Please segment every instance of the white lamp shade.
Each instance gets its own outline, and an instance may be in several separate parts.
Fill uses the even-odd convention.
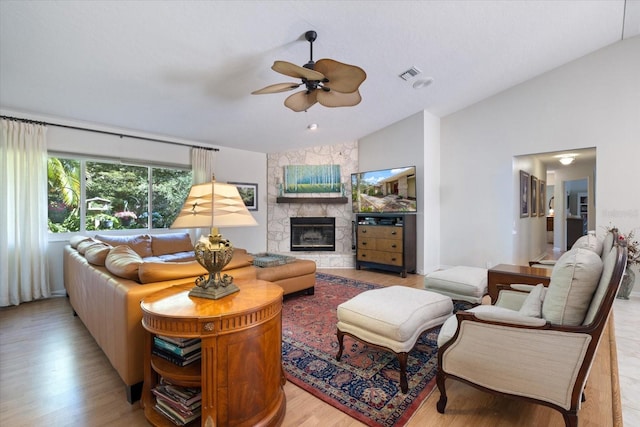
[[[179,214],[170,228],[202,228],[254,226],[258,225],[242,200],[237,189],[234,185],[216,182],[205,183],[193,185]]]

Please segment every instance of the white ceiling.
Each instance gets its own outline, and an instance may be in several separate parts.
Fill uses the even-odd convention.
[[[442,117],[598,49],[640,33],[640,1],[628,0],[484,1],[32,1],[1,1],[0,6],[0,108],[29,114],[78,121],[266,153],[355,140],[422,110]],[[274,83],[294,81],[269,69],[276,58],[302,65],[309,59],[309,46],[303,32],[316,29],[318,38],[314,45],[314,59],[330,58],[362,67],[369,76],[360,89],[363,99],[359,106],[329,109],[316,104],[306,112],[295,113],[282,105],[288,94],[250,95],[252,91]],[[419,77],[433,77],[433,85],[417,90],[397,76],[414,65],[424,72]],[[307,131],[306,126],[312,122],[320,124],[316,132]]]

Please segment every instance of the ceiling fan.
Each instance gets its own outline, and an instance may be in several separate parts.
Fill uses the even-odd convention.
[[[359,67],[343,63],[330,59],[323,59],[313,62],[313,44],[318,34],[314,31],[306,31],[305,38],[310,44],[310,61],[302,67],[286,61],[275,61],[271,68],[275,71],[288,76],[302,79],[301,83],[282,83],[274,84],[253,92],[251,94],[268,94],[289,91],[304,85],[304,90],[295,93],[286,98],[284,105],[297,113],[305,111],[317,102],[326,107],[338,107],[355,106],[361,102],[361,97],[358,88],[366,78],[366,72]]]

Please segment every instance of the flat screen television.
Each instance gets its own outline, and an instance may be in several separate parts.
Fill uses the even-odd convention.
[[[417,211],[416,174],[416,166],[403,167],[361,172],[351,174],[352,194],[352,205],[354,213],[411,213]]]

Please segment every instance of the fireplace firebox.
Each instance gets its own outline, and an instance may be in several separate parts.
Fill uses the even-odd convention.
[[[290,234],[291,238],[290,243],[290,251],[335,251],[335,217],[292,217],[290,220]]]

